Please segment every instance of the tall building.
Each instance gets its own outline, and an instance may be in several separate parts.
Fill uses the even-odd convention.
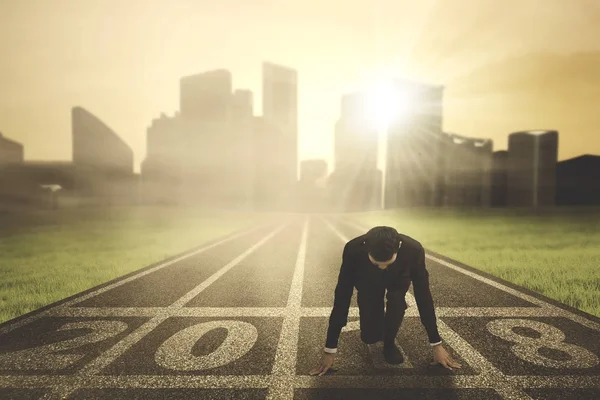
[[[241,120],[253,117],[253,95],[252,91],[248,90],[244,90],[238,89],[233,93],[232,108],[232,117],[236,120]]]
[[[508,206],[519,207],[534,207],[555,205],[556,182],[556,166],[558,155],[558,132],[554,130],[536,130],[511,133],[508,140]]]
[[[334,169],[328,180],[330,205],[336,209],[351,211],[358,210],[377,209],[381,208],[381,172],[377,168],[378,144],[378,131],[366,120],[367,93],[360,92],[343,95],[341,103],[341,115],[335,125],[334,142]]]
[[[206,121],[222,121],[230,118],[232,103],[231,99],[232,95],[232,77],[230,71],[223,69],[219,69],[180,78],[180,110],[183,117],[187,119],[200,119]]]
[[[79,168],[87,168],[95,170],[125,174],[133,174],[133,151],[115,132],[95,116],[86,110],[80,107],[73,107],[72,113],[73,163]]]
[[[0,132],[0,165],[4,164],[15,163],[22,163],[24,159],[24,150],[23,145],[17,142],[10,140],[2,135]]]
[[[444,170],[445,182],[445,188],[444,205],[451,206],[489,207],[491,203],[491,188],[492,154],[493,142],[488,139],[469,138],[455,134],[450,134],[451,144],[447,149],[446,156],[446,162]]]
[[[278,189],[276,195],[268,201],[278,209],[292,209],[296,201],[295,191],[298,179],[298,132],[297,87],[298,81],[297,72],[290,68],[266,62],[262,66],[263,91],[262,102],[263,116],[253,125],[258,130],[257,135],[263,136],[255,146],[258,158],[267,158],[259,162],[267,162],[271,167],[270,178],[263,176],[259,179],[273,179],[267,186],[275,185]],[[266,186],[261,183],[259,187]]]
[[[147,156],[142,165],[143,189],[146,201],[153,202],[203,205],[211,207],[246,208],[251,206],[254,181],[253,136],[253,93],[248,90],[238,90],[232,92],[232,77],[229,71],[221,69],[180,78],[180,111],[170,118],[164,115],[153,121],[147,132]]]
[[[325,160],[319,159],[313,159],[311,160],[305,160],[300,163],[300,179],[298,183],[298,198],[300,198],[298,211],[322,211],[326,209],[326,191],[324,186],[319,184],[327,176],[327,164]]]
[[[182,124],[180,116],[169,117],[162,113],[159,118],[155,118],[147,130],[146,158],[142,161],[141,168],[142,194],[146,202],[156,203],[177,204],[181,199],[180,186],[182,177],[181,172],[185,148],[183,138]]]
[[[72,114],[73,162],[76,172],[76,185],[78,193],[83,196],[91,196],[109,203],[115,202],[124,202],[136,201],[138,193],[137,180],[133,172],[133,151],[115,132],[94,115],[80,107],[73,107]]]
[[[289,178],[289,160],[286,160],[286,153],[277,150],[285,145],[287,138],[282,135],[280,130],[262,116],[258,116],[253,118],[253,124],[252,135],[253,139],[254,169],[254,191],[253,202],[256,209],[263,210],[281,210],[290,208],[289,199],[284,198],[286,189],[291,191],[291,185]]]
[[[399,99],[403,99],[402,113],[393,121],[387,132],[387,157],[385,177],[385,208],[392,208],[408,206],[435,206],[440,201],[439,184],[442,172],[440,165],[444,154],[443,150],[447,144],[442,137],[443,96],[444,86],[430,85],[404,80],[397,80],[395,87]]]
[[[595,155],[587,154],[581,156],[558,162],[556,168],[556,204],[560,206],[579,206],[600,205],[600,155]]]
[[[491,191],[491,207],[506,207],[508,204],[507,198],[508,190],[508,151],[504,150],[494,152],[492,156]]]

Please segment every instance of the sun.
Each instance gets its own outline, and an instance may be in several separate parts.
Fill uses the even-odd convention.
[[[401,120],[407,114],[410,104],[410,97],[407,92],[399,89],[398,85],[394,85],[394,81],[387,79],[378,79],[375,83],[371,85],[368,96],[367,109],[368,120],[379,130],[386,130],[393,121]]]

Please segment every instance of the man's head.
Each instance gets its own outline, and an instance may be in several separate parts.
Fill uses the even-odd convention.
[[[387,268],[387,266],[395,261],[400,244],[400,238],[398,233],[395,228],[386,226],[378,226],[369,230],[366,235],[366,242],[369,258],[372,263],[383,269]]]

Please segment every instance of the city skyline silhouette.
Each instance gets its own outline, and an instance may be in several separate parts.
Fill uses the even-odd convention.
[[[322,20],[313,21],[313,29],[300,35],[300,27],[284,18],[285,11],[301,20],[307,17],[309,5],[294,5],[288,10],[243,6],[248,19],[227,11],[227,2],[219,6],[184,2],[171,9],[158,2],[135,6],[99,3],[92,7],[57,4],[50,11],[43,2],[3,4],[2,23],[12,41],[4,40],[5,51],[16,56],[8,59],[7,74],[0,74],[0,86],[7,89],[0,103],[0,130],[5,136],[25,145],[25,160],[70,160],[69,109],[77,104],[92,110],[134,150],[134,171],[138,172],[146,150],[145,135],[151,119],[163,112],[170,116],[177,108],[177,81],[180,77],[218,68],[228,69],[234,77],[234,87],[251,89],[260,114],[261,92],[258,66],[264,59],[295,68],[299,74],[299,160],[325,159],[332,172],[334,123],[339,113],[339,97],[358,89],[380,74],[393,78],[411,78],[445,85],[444,130],[471,137],[491,138],[496,150],[507,149],[508,133],[526,129],[556,129],[563,133],[558,160],[600,152],[595,133],[600,124],[592,106],[597,95],[593,89],[600,61],[591,38],[597,28],[592,22],[599,9],[593,2],[545,3],[545,12],[533,20],[535,2],[529,1],[509,11],[497,13],[484,1],[466,11],[458,1],[453,8],[447,4],[431,2],[413,9],[403,2],[368,5],[357,2],[343,10],[331,5],[320,9]],[[232,45],[216,49],[205,41],[184,40],[193,28],[167,30],[169,18],[197,21],[210,15],[232,22],[221,27],[210,25],[204,30]],[[253,21],[273,19],[270,31],[277,31],[283,42],[289,38],[285,52],[269,38],[268,29],[249,29]],[[247,26],[248,39],[258,46],[254,50],[242,49],[242,39],[231,26]],[[109,8],[121,11],[114,21],[112,34],[100,30],[109,16]],[[392,26],[390,16],[402,10],[408,16],[402,29]],[[348,32],[351,26],[364,35],[356,42]],[[436,33],[435,26],[446,27],[444,38]],[[527,41],[515,41],[515,36],[527,33]],[[136,14],[140,16],[134,25],[125,23]],[[522,29],[519,24],[530,18],[530,26]],[[534,78],[545,79],[543,87]],[[349,16],[348,21],[340,21],[342,15]]]

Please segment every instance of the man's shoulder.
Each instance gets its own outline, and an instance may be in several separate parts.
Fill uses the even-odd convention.
[[[408,235],[399,233],[400,239],[402,243],[402,246],[406,246],[412,248],[417,249],[417,250],[423,247],[421,243],[419,241]]]
[[[350,240],[345,244],[344,251],[353,253],[361,250],[365,248],[365,242],[366,234],[362,234]]]
[[[422,244],[417,240],[407,235],[403,234],[399,234],[400,236],[401,243],[400,247],[400,251],[406,252],[414,255],[418,256],[423,248]]]

